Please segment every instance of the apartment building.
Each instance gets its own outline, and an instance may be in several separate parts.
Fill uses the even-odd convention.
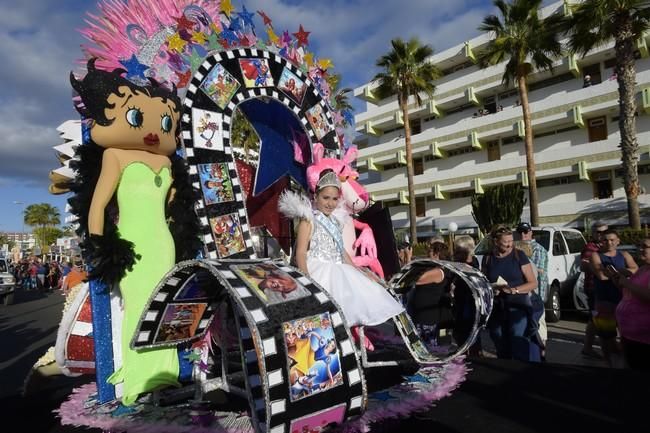
[[[526,169],[522,112],[515,87],[502,86],[504,63],[481,70],[475,63],[476,54],[489,40],[488,35],[483,35],[435,54],[431,60],[445,73],[437,82],[434,96],[419,107],[412,100],[409,107],[414,159],[418,236],[426,237],[446,228],[454,221],[461,232],[478,233],[471,214],[470,196],[492,185],[514,183],[528,184]],[[614,225],[627,225],[627,204],[622,178],[619,143],[617,82],[612,76],[615,63],[613,42],[593,51],[583,58],[569,55],[555,62],[553,73],[541,71],[529,76],[529,94],[533,128],[540,219],[540,223],[584,228],[596,219],[603,219]],[[365,101],[365,110],[355,116],[357,136],[355,143],[359,148],[358,166],[363,182],[375,201],[382,201],[390,210],[395,229],[408,227],[408,198],[405,160],[403,118],[395,97],[379,100],[373,92],[374,84],[370,82],[354,90],[354,96]],[[650,57],[647,37],[637,42],[637,136],[640,147],[639,171],[642,193],[639,198],[643,224],[650,221],[650,159]],[[545,7],[541,13],[546,16],[556,11],[566,14],[566,4],[561,1]],[[583,87],[585,75],[591,76],[591,86]],[[528,210],[525,206],[523,219],[527,218]]]

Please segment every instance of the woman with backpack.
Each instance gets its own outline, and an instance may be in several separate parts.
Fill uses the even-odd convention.
[[[492,231],[491,236],[494,246],[492,251],[484,256],[481,269],[491,283],[495,291],[494,306],[487,326],[491,337],[495,345],[498,358],[513,359],[540,362],[541,344],[537,334],[537,325],[533,316],[533,306],[531,300],[531,294],[537,286],[537,281],[531,264],[526,254],[514,247],[513,233],[508,227],[498,226]]]

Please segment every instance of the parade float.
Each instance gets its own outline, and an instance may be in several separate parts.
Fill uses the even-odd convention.
[[[334,169],[342,182],[341,220],[345,222],[345,246],[357,264],[382,277],[391,264],[379,262],[372,229],[361,217],[371,203],[352,165],[357,151],[347,143],[343,130],[353,120],[350,112],[338,105],[332,61],[309,51],[309,32],[298,23],[296,32],[279,31],[264,11],[236,10],[230,1],[186,0],[106,0],[99,3],[97,15],[89,15],[83,34],[91,43],[84,47],[83,72],[72,73],[73,102],[82,119],[66,123],[62,131],[67,143],[56,148],[63,166],[52,173],[53,193],[71,192],[70,204],[76,220],[91,278],[68,301],[55,347],[56,362],[67,375],[95,375],[95,381],[77,388],[57,412],[62,424],[100,428],[106,431],[307,433],[329,428],[363,432],[386,419],[405,417],[450,394],[463,381],[466,371],[463,356],[490,314],[492,290],[483,276],[465,265],[419,260],[387,275],[386,289],[399,300],[421,274],[434,265],[443,266],[453,275],[455,291],[466,293],[464,304],[455,306],[470,314],[470,326],[462,342],[451,337],[433,348],[420,339],[408,314],[402,313],[382,329],[362,328],[353,334],[335,299],[291,264],[293,224],[278,212],[278,199],[284,190],[308,193],[322,168]],[[373,230],[391,237],[379,247],[397,257],[390,224]],[[257,146],[241,145],[246,138],[237,123],[244,118],[254,133]],[[375,348],[371,352],[364,342],[369,334]]]

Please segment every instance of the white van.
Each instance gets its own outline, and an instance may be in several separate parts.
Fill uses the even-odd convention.
[[[546,309],[546,321],[551,322],[557,322],[560,318],[562,309],[582,310],[582,306],[577,304],[577,298],[573,292],[575,288],[575,283],[580,273],[580,256],[586,242],[581,232],[572,228],[549,226],[533,227],[533,235],[536,241],[542,245],[548,252],[548,266],[549,288],[545,301]],[[484,254],[489,251],[490,245],[489,238],[485,237],[476,247],[475,252],[480,264]],[[519,234],[513,230],[515,240],[520,239]]]

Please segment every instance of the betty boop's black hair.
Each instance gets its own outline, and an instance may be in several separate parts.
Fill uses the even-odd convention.
[[[127,71],[119,68],[109,72],[95,68],[95,58],[91,58],[87,64],[87,73],[82,80],[77,80],[71,71],[70,76],[71,85],[80,96],[80,103],[74,104],[77,111],[85,118],[92,119],[101,126],[109,126],[115,119],[108,119],[105,115],[105,108],[114,108],[114,104],[108,104],[108,98],[112,93],[121,97],[125,95],[119,92],[120,87],[126,86],[134,93],[144,93],[151,97],[160,97],[164,103],[169,99],[175,104],[177,113],[181,111],[181,102],[176,93],[175,86],[171,91],[163,87],[153,79],[149,79],[150,85],[144,86],[139,86],[121,76]]]

